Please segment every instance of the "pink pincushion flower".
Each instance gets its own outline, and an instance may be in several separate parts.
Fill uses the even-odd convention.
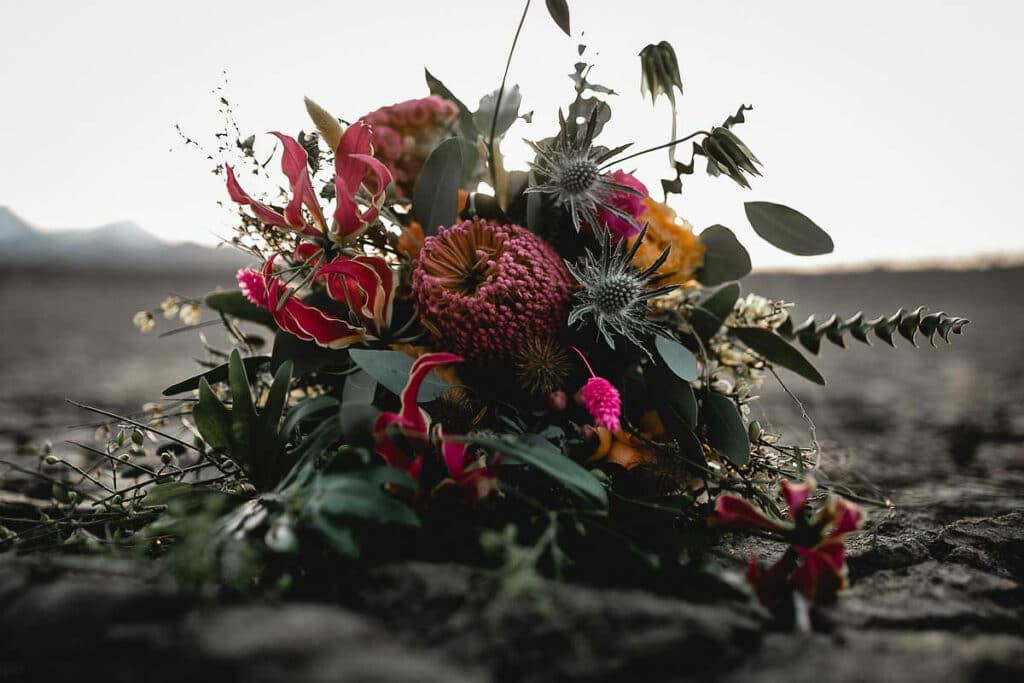
[[[411,196],[415,180],[426,159],[458,115],[458,107],[452,102],[434,95],[425,98],[409,100],[380,108],[361,117],[360,121],[372,125],[375,137],[375,155],[385,163],[393,175],[396,188],[400,196]]]
[[[510,361],[529,340],[555,336],[564,327],[572,291],[572,278],[560,257],[550,245],[520,226],[474,219],[456,224],[425,240],[414,270],[412,286],[418,312],[425,325],[438,336],[443,346],[474,362],[492,364]]]
[[[605,428],[614,434],[620,430],[621,404],[621,398],[617,389],[606,379],[597,376],[580,350],[575,347],[571,347],[580,356],[591,375],[581,391],[583,402],[593,418],[595,426]]]
[[[609,180],[613,183],[632,188],[641,194],[635,194],[622,190],[615,190],[608,199],[607,203],[632,217],[632,222],[598,205],[596,212],[599,223],[606,226],[615,240],[629,239],[638,234],[641,228],[638,218],[647,210],[642,200],[648,197],[648,190],[645,185],[632,175],[622,171],[616,170],[609,175]]]

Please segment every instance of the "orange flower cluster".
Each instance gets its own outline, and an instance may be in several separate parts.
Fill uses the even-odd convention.
[[[671,247],[668,258],[662,266],[658,268],[657,273],[666,276],[661,285],[684,285],[691,280],[703,263],[705,246],[693,232],[692,225],[677,216],[674,210],[664,203],[657,202],[648,197],[643,200],[646,210],[638,219],[642,225],[645,221],[648,226],[647,233],[634,258],[633,263],[641,269],[645,269],[656,261],[667,247]]]

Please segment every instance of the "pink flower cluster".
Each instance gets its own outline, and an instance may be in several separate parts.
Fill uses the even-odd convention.
[[[524,228],[475,218],[452,226],[425,240],[413,274],[413,290],[420,318],[440,339],[441,345],[458,353],[473,362],[490,364],[508,362],[529,340],[554,336],[564,329],[574,280],[556,251],[547,243]]]
[[[441,136],[458,115],[458,108],[454,103],[437,96],[430,96],[425,98],[409,100],[378,109],[361,117],[360,121],[372,126],[375,137],[375,155],[385,163],[391,172],[400,195],[411,196],[414,183],[426,159],[437,144]]]

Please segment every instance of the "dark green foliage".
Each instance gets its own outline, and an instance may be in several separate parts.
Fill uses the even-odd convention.
[[[569,7],[566,0],[546,0],[546,4],[548,11],[552,18],[558,26],[567,36],[571,36]]]
[[[205,378],[199,379],[199,399],[193,410],[193,417],[202,437],[212,449],[223,452],[243,469],[251,482],[259,489],[264,490],[272,486],[280,475],[282,464],[280,460],[282,448],[279,438],[279,426],[286,403],[292,375],[292,363],[285,363],[276,374],[263,408],[257,411],[252,398],[251,389],[244,363],[236,349],[231,355],[228,373],[231,401],[230,408],[220,401]]]
[[[224,363],[205,372],[194,376],[170,386],[163,390],[163,396],[171,396],[198,389],[201,381],[205,379],[211,385],[228,380],[230,363]],[[248,373],[254,373],[271,360],[269,356],[251,356],[243,359],[244,367]]]
[[[216,292],[207,295],[204,299],[204,305],[224,315],[263,325],[276,331],[277,326],[270,311],[255,305],[247,299],[240,290]]]
[[[748,430],[733,399],[712,391],[706,394],[702,406],[702,417],[707,429],[707,442],[722,453],[731,463],[738,466],[748,464],[750,456],[750,445],[748,437]]]
[[[910,313],[902,308],[890,316],[880,316],[871,320],[865,320],[863,314],[859,312],[845,321],[834,315],[819,325],[813,315],[797,326],[790,318],[778,329],[779,334],[790,339],[794,339],[815,355],[820,351],[821,341],[824,337],[837,346],[845,347],[845,338],[847,334],[862,343],[871,344],[871,334],[895,348],[897,334],[910,341],[913,346],[917,348],[917,333],[921,334],[933,347],[937,347],[936,339],[940,338],[950,344],[950,334],[961,334],[964,328],[970,321],[963,318],[948,315],[944,312],[928,313],[927,307],[920,307]]]
[[[413,210],[427,236],[437,234],[438,228],[450,226],[456,221],[458,210],[458,194],[463,174],[463,162],[461,145],[458,139],[452,138],[444,141],[433,150],[416,180],[413,196]]]
[[[767,202],[746,202],[745,207],[746,214],[752,226],[759,236],[780,249],[796,255],[809,256],[831,253],[834,247],[831,237],[806,216],[795,210],[783,205]]]
[[[714,286],[733,280],[738,280],[750,273],[752,267],[749,254],[729,228],[719,225],[713,225],[700,233],[699,237],[706,248],[703,265],[697,274],[697,279],[706,286]]]
[[[764,328],[753,326],[731,327],[730,333],[752,350],[761,356],[770,363],[786,368],[819,385],[826,385],[825,379],[815,367],[791,344],[773,331]]]

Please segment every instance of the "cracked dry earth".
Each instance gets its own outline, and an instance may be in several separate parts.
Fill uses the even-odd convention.
[[[153,565],[89,558],[0,556],[0,681],[33,681],[86,673],[112,680],[180,681],[184,677],[229,681],[708,681],[747,682],[1024,681],[1024,361],[1016,356],[1018,331],[1003,323],[1024,320],[1024,306],[993,295],[1024,283],[1019,270],[989,273],[850,275],[822,277],[759,276],[753,288],[766,294],[801,301],[800,313],[829,314],[830,303],[852,301],[872,315],[892,308],[892,291],[910,303],[925,301],[973,320],[966,337],[941,350],[826,349],[819,363],[833,385],[825,393],[790,384],[815,419],[828,475],[849,480],[867,479],[893,501],[893,509],[872,512],[875,529],[850,541],[851,586],[837,606],[813,612],[814,633],[805,635],[773,630],[760,608],[738,599],[697,602],[668,598],[640,590],[611,590],[541,581],[528,598],[495,604],[493,575],[461,566],[406,563],[373,569],[357,597],[340,604],[198,604],[157,579]],[[805,434],[805,426],[787,398],[779,392],[766,394],[762,411],[785,433]],[[781,549],[760,541],[730,536],[722,548],[721,561],[740,569],[750,551],[769,559]]]

